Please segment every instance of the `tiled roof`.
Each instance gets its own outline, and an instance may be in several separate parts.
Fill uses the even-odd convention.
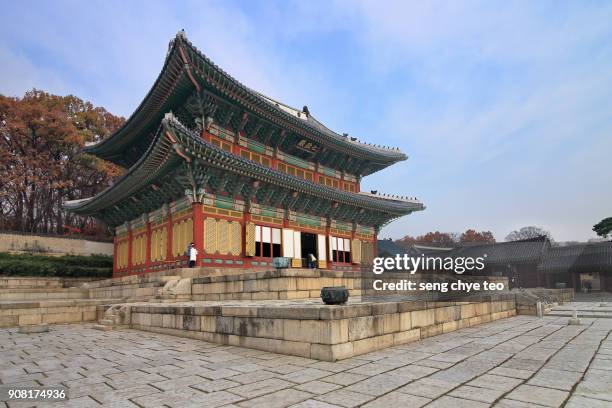
[[[486,256],[486,264],[532,263],[536,263],[540,261],[545,251],[550,245],[548,240],[541,238],[542,239],[518,241],[504,242],[489,244],[472,244],[454,249],[451,256],[458,257],[472,257],[474,258]]]
[[[177,167],[182,161],[175,151],[177,148],[204,165],[221,168],[229,172],[238,174],[312,196],[350,206],[384,213],[389,220],[424,208],[423,204],[417,201],[393,200],[335,189],[294,176],[262,165],[226,151],[206,141],[185,127],[169,113],[164,120],[146,154],[113,185],[90,199],[66,203],[66,208],[73,212],[84,215],[96,215],[107,208],[131,197],[138,191],[150,184],[163,173],[168,173],[169,169]],[[163,136],[165,131],[171,131],[178,140],[171,142]]]
[[[548,250],[538,268],[547,273],[572,272],[570,273],[612,271],[612,242],[606,242],[592,243],[554,247]]]
[[[124,153],[129,151],[138,138],[145,137],[152,132],[163,115],[192,94],[195,78],[199,80],[198,84],[205,84],[216,92],[254,112],[265,116],[267,120],[276,121],[279,127],[295,129],[301,135],[323,145],[332,150],[345,152],[372,162],[373,167],[370,172],[379,170],[398,161],[406,160],[407,156],[396,148],[383,147],[361,142],[337,133],[324,126],[316,119],[297,110],[263,95],[244,85],[215,64],[188,40],[183,31],[179,33],[172,42],[162,70],[153,86],[139,106],[122,127],[109,137],[94,145],[85,147],[85,151],[124,166],[129,167],[135,162],[135,158],[126,159]],[[184,63],[185,54],[190,62]]]

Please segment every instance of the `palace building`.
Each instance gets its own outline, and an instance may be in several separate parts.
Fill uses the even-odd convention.
[[[185,265],[187,245],[193,241],[199,252],[197,267],[270,267],[273,257],[289,257],[292,267],[306,267],[305,260],[311,252],[317,259],[318,268],[352,270],[371,261],[376,251],[377,234],[381,226],[396,218],[425,208],[418,200],[360,191],[361,178],[407,158],[399,149],[375,146],[330,130],[312,116],[307,107],[297,110],[246,87],[217,66],[190,43],[182,31],[170,43],[163,68],[153,86],[137,109],[120,129],[103,141],[85,148],[87,152],[127,169],[118,181],[94,197],[67,202],[65,207],[74,213],[99,218],[115,230],[114,277],[157,271]]]

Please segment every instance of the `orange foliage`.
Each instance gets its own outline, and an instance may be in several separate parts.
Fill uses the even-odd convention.
[[[98,142],[108,136],[124,123],[124,119],[111,114],[101,107],[97,107],[74,96],[59,96],[33,89],[21,98],[0,96],[0,229],[46,233],[63,233],[67,224],[85,231],[91,230],[92,220],[66,213],[62,208],[63,201],[92,196],[108,186],[121,171],[118,167],[94,157],[81,153],[86,142]]]

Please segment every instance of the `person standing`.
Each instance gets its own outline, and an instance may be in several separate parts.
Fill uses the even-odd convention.
[[[317,260],[315,256],[311,253],[309,253],[308,256],[308,266],[311,270],[312,269],[316,268],[316,264]]]
[[[188,249],[189,263],[189,267],[191,268],[195,267],[197,259],[198,252],[193,242],[191,242]]]

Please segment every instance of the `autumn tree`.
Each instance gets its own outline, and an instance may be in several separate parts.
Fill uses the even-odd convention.
[[[547,237],[550,241],[554,241],[551,235],[548,231],[536,226],[526,226],[512,232],[506,236],[506,241],[515,241],[531,239],[542,237]]]
[[[456,240],[454,238],[454,234],[436,231],[434,232],[429,232],[423,235],[421,235],[415,238],[410,236],[406,236],[399,240],[397,240],[394,242],[401,246],[406,248],[415,243],[420,244],[427,244],[446,245],[451,246],[456,244]]]
[[[92,196],[108,186],[114,177],[120,173],[120,169],[95,157],[81,153],[86,142],[97,142],[108,136],[123,123],[124,119],[111,114],[101,107],[97,107],[74,96],[59,96],[33,89],[21,98],[0,96],[0,229],[45,233],[63,233],[66,225],[85,230],[92,225],[92,220],[86,217],[79,217],[64,211],[62,206],[65,201]]]
[[[478,232],[473,229],[469,229],[462,233],[459,239],[461,243],[473,242],[492,243],[496,242],[494,237],[491,231],[484,231]]]

